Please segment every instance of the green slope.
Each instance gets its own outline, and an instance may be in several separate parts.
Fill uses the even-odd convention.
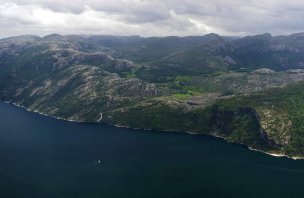
[[[70,35],[64,36],[53,34],[45,37],[29,36],[14,37],[0,40],[0,99],[5,100],[48,115],[71,120],[97,122],[102,112],[104,123],[140,128],[208,134],[222,137],[229,141],[241,143],[260,150],[293,156],[304,156],[304,138],[303,129],[304,97],[303,86],[304,77],[303,62],[304,38],[302,34],[279,37],[273,37],[267,34],[243,38],[227,39],[214,34],[195,37],[175,37],[153,38],[105,36],[84,36]]]

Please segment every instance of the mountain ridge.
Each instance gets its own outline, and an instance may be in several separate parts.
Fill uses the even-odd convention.
[[[54,34],[43,37],[29,35],[9,38],[0,40],[0,99],[26,108],[31,111],[37,111],[43,114],[68,120],[95,122],[101,121],[108,124],[128,126],[134,128],[146,128],[170,131],[186,131],[192,133],[200,133],[223,137],[228,141],[240,143],[265,152],[298,157],[304,156],[304,136],[301,131],[304,124],[301,120],[304,104],[302,91],[304,78],[304,37],[301,33],[287,36],[272,36],[268,34],[231,39],[212,34],[199,37],[159,37],[144,38],[136,36],[89,36],[69,35],[65,36]],[[104,115],[100,121],[100,113]]]

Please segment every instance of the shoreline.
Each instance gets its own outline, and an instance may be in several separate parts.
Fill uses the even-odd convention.
[[[284,154],[280,154],[274,153],[263,151],[256,149],[255,149],[251,147],[247,146],[248,149],[254,151],[263,153],[274,157],[278,157],[282,158],[283,157],[294,160],[303,160],[304,158],[304,157],[296,156],[289,156]]]
[[[31,110],[23,106],[13,102],[4,101],[2,100],[4,103],[16,106],[17,107],[21,108],[29,112],[36,113],[40,115],[52,118],[59,120],[68,121],[66,122],[82,123],[88,123],[84,121],[71,120],[59,117],[57,117],[45,114],[45,113],[40,112],[36,110]]]
[[[304,158],[304,157],[296,156],[290,156],[280,153],[273,153],[256,149],[244,144],[236,142],[228,142],[225,138],[225,137],[214,134],[205,134],[192,132],[186,131],[180,131],[180,133],[186,133],[192,135],[205,135],[221,139],[227,142],[228,143],[232,143],[241,145],[252,151],[259,152],[274,157],[281,158],[283,157],[294,160],[303,160]],[[40,115],[68,122],[79,123],[95,123],[97,124],[102,122],[90,122],[73,120],[57,117],[48,115],[44,113],[34,110],[33,111],[23,106],[16,103],[2,100],[0,100],[7,104],[9,104],[23,109],[27,111],[27,112],[36,113]],[[123,125],[117,124],[111,124],[103,123],[109,126],[113,126],[113,127],[129,129],[138,130],[150,131],[167,132],[177,132],[179,131],[165,130],[158,130],[146,128],[135,128]]]

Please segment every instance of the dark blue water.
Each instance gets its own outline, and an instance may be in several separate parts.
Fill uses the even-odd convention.
[[[22,109],[0,102],[0,198],[21,197],[38,197],[75,198],[79,197],[124,198],[175,197],[173,198],[210,197],[299,197],[304,197],[304,160],[296,161],[284,158],[276,158],[257,152],[251,151],[239,145],[227,143],[221,140],[206,136],[194,136],[185,134],[152,132],[124,129],[94,124],[83,124],[66,122],[27,112]]]

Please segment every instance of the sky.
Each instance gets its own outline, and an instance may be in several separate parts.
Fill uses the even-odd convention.
[[[25,34],[33,34],[42,36],[53,33],[65,34],[87,34],[110,35],[138,35],[146,37],[153,36],[164,36],[175,35],[179,36],[198,35],[213,33],[230,36],[242,36],[269,33],[273,35],[284,35],[299,32],[304,32],[304,0],[84,0],[0,0],[0,38]]]

